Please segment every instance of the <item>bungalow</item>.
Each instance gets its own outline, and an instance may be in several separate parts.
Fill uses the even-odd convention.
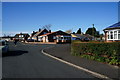
[[[120,41],[120,22],[117,23],[112,25],[108,27],[103,30],[105,34],[105,41],[108,42],[115,42]]]
[[[42,31],[40,28],[38,32],[34,32],[30,35],[32,36],[28,38],[31,39],[35,39],[33,40],[38,41],[38,36],[51,32],[51,30],[48,31],[47,29],[43,29]]]
[[[28,36],[29,38],[29,34],[25,33],[19,33],[21,34],[16,34],[13,39],[15,40],[16,39],[20,41],[24,41],[27,40]]]
[[[70,43],[71,41],[71,35],[60,30],[58,31],[49,33],[42,35],[38,36],[38,41],[43,42],[49,42],[62,43]]]
[[[75,40],[88,41],[94,40],[94,37],[88,34],[83,34],[85,35],[81,34],[71,34],[71,36],[72,38],[70,39]]]
[[[71,39],[74,40],[81,40],[85,37],[83,35],[79,34],[71,34]]]

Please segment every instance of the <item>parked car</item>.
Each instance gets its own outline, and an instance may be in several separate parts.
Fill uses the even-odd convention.
[[[34,39],[28,39],[27,42],[34,42]]]
[[[7,42],[8,41],[2,40],[0,40],[0,50],[2,50],[2,53],[7,53],[9,49]]]
[[[76,38],[75,40],[82,40],[80,38]]]
[[[86,41],[90,41],[90,39],[86,37],[82,40]]]

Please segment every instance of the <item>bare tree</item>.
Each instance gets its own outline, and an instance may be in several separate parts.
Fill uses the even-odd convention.
[[[3,37],[8,37],[12,35],[10,34],[5,34],[4,32]]]
[[[50,24],[46,25],[45,25],[41,28],[43,29],[47,29],[49,31],[52,25]]]

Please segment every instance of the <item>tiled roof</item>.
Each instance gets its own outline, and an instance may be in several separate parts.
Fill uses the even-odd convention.
[[[73,38],[74,37],[86,37],[84,35],[78,34],[71,34]]]
[[[41,35],[40,36],[50,35],[48,34],[56,33],[54,32],[50,32],[52,33],[48,33]]]
[[[32,36],[34,37],[38,36],[43,30],[39,31],[41,32],[38,32],[34,35]]]
[[[48,35],[59,32],[66,33],[60,30],[59,31],[48,33],[41,35],[39,36],[43,36]],[[56,34],[58,35],[60,33]],[[66,34],[68,34],[67,32]],[[69,33],[69,35],[70,35],[70,34]]]
[[[119,22],[117,23],[116,23],[104,29],[104,30],[114,28],[120,28],[120,22]]]
[[[50,32],[46,29],[44,29],[40,31],[33,35],[33,37],[39,36],[42,32],[46,30],[48,32]]]
[[[88,34],[83,35],[79,34],[72,34],[72,37],[76,37],[81,38],[79,37],[83,38],[88,37],[94,37]]]
[[[32,37],[38,32],[34,32],[31,34],[31,38]]]

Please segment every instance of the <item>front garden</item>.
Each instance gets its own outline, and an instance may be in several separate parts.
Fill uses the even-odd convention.
[[[120,66],[120,42],[104,43],[106,42],[84,42],[74,41],[73,43],[72,41],[71,47],[71,51],[72,55],[77,56],[83,57],[89,59],[95,60],[101,62],[110,64]]]

